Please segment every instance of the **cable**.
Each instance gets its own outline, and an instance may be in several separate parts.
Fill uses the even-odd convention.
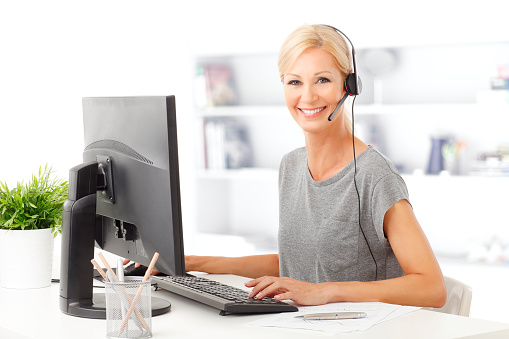
[[[354,96],[352,103],[352,143],[353,147],[354,167],[354,183],[358,199],[358,219],[359,227],[367,245],[371,256],[375,265],[375,281],[378,280],[378,266],[375,258],[368,241],[361,224],[361,201],[359,192],[356,180],[357,168],[356,162],[355,141],[355,137],[354,106],[355,100],[361,89],[359,86],[361,85],[360,80],[357,75],[357,72],[355,56],[355,49],[353,44],[346,34],[340,30],[334,27],[329,25],[324,25],[331,28],[332,28],[349,41],[351,48],[352,61],[353,67],[353,72],[349,75],[355,74],[356,80],[355,84],[356,86],[354,93],[350,92],[353,89],[350,89],[345,86],[347,93]],[[338,105],[333,113],[329,117],[329,121],[332,121],[332,119],[341,105],[343,101],[342,99]]]
[[[354,104],[356,97],[355,95],[352,102],[352,142],[353,146],[354,168],[354,184],[356,191],[358,199],[358,219],[359,227],[367,245],[371,256],[375,265],[375,281],[377,280],[378,274],[378,266],[368,241],[361,224],[361,201],[359,192],[356,180],[357,168],[356,162],[355,139],[355,134],[354,129],[355,131],[354,110]]]

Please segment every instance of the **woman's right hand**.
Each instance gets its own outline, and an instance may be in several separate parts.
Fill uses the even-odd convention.
[[[161,272],[155,269],[152,269],[151,275],[156,275],[160,273],[161,273]],[[132,261],[128,259],[124,259],[123,261],[123,265],[126,265],[130,263]],[[136,268],[138,268],[142,265],[138,263],[134,263],[135,267]]]
[[[279,263],[277,254],[265,254],[263,255],[257,255],[238,257],[208,256],[191,255],[185,256],[185,268],[186,272],[193,271],[203,272],[213,274],[230,274],[247,277],[255,278],[266,275],[277,276],[279,275]]]
[[[186,272],[193,271],[199,271],[199,269],[197,267],[199,258],[201,258],[199,256],[191,255],[186,255],[185,258],[185,270]]]
[[[185,270],[186,272],[195,270],[197,256],[185,256]],[[123,261],[123,265],[127,265],[132,261],[128,259],[124,259]],[[153,269],[151,273],[151,275],[156,275],[160,273],[160,271]],[[134,263],[134,268],[138,268],[142,265],[138,263]]]

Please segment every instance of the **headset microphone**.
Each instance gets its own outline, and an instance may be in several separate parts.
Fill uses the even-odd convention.
[[[333,26],[325,25],[335,30],[348,40],[350,44],[351,48],[352,61],[353,67],[353,72],[347,76],[344,83],[344,87],[345,93],[333,112],[328,118],[329,121],[332,121],[335,116],[337,112],[348,96],[356,96],[360,94],[362,90],[362,83],[360,77],[358,77],[357,73],[355,57],[355,50],[353,45],[350,39],[341,31]]]
[[[333,112],[328,118],[329,121],[332,121],[336,114],[339,109],[344,102],[350,94],[346,93],[345,94],[340,101],[336,107]]]

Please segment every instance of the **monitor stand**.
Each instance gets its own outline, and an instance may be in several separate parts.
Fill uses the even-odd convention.
[[[105,293],[93,293],[93,282],[94,270],[90,260],[94,257],[95,236],[97,225],[102,219],[96,217],[96,208],[98,173],[99,165],[96,161],[82,164],[71,169],[69,175],[69,196],[63,207],[61,268],[60,285],[60,308],[62,312],[70,315],[87,318],[106,319]],[[171,303],[163,299],[152,297],[152,315],[156,316],[170,311]]]

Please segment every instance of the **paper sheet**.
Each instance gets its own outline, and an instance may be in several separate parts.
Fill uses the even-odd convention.
[[[248,325],[264,327],[275,327],[284,328],[303,329],[319,331],[323,334],[330,335],[355,331],[363,331],[380,322],[391,319],[415,311],[419,307],[411,307],[374,302],[367,302],[365,303],[334,303],[318,306],[305,306],[299,307],[299,312],[291,312],[274,315],[248,323]],[[363,312],[367,313],[366,318],[338,320],[327,320],[313,321],[305,320],[300,316],[310,313],[340,312],[342,311],[348,311]]]

